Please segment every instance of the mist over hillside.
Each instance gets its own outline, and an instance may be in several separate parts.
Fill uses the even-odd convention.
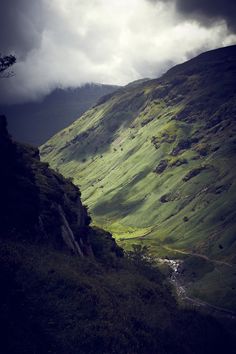
[[[44,143],[52,136],[72,123],[76,119],[80,117],[84,112],[97,103],[99,98],[112,92],[119,88],[117,86],[93,84],[87,84],[78,88],[56,89],[51,93],[43,98],[39,101],[8,105],[0,105],[0,113],[7,115],[9,130],[13,137],[17,140],[25,143],[29,143],[38,146]]]

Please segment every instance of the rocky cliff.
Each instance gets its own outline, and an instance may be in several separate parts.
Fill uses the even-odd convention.
[[[68,179],[63,178],[60,174],[49,168],[47,163],[40,162],[39,153],[38,149],[33,147],[16,143],[12,140],[7,131],[5,116],[0,116],[0,161],[2,168],[0,179],[1,193],[0,207],[1,209],[1,238],[23,239],[27,241],[49,244],[58,249],[62,249],[67,250],[81,257],[94,255],[92,244],[98,230],[93,230],[89,225],[91,220],[87,212],[87,208],[82,203],[80,197],[80,190]],[[107,237],[110,241],[111,249],[119,253],[110,234],[106,233]]]

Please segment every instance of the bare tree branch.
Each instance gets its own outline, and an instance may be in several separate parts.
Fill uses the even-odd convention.
[[[16,63],[16,59],[14,55],[2,56],[0,53],[0,78],[8,78],[14,75],[15,74],[11,71],[7,71],[10,67]]]

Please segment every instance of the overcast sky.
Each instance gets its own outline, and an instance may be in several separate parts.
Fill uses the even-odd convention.
[[[0,53],[5,54],[15,53],[18,62],[14,67],[15,74],[11,79],[0,79],[0,101],[9,103],[39,99],[56,87],[74,87],[89,82],[116,84],[123,85],[134,80],[146,77],[154,78],[159,76],[170,67],[206,50],[236,43],[236,0],[230,0],[51,0],[1,0],[0,21],[1,25],[0,38]]]

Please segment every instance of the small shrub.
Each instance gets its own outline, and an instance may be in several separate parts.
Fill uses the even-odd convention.
[[[209,151],[210,147],[208,144],[202,143],[203,144],[198,144],[195,146],[195,150],[198,154],[199,153],[200,156],[207,156]]]
[[[150,250],[148,246],[144,246],[141,244],[133,244],[132,246],[132,250],[125,253],[129,260],[130,259],[137,264],[150,264],[150,265],[155,263],[154,260],[150,254]]]
[[[157,149],[160,147],[160,143],[158,138],[156,136],[152,136],[151,141],[151,142],[154,146],[156,150]]]

